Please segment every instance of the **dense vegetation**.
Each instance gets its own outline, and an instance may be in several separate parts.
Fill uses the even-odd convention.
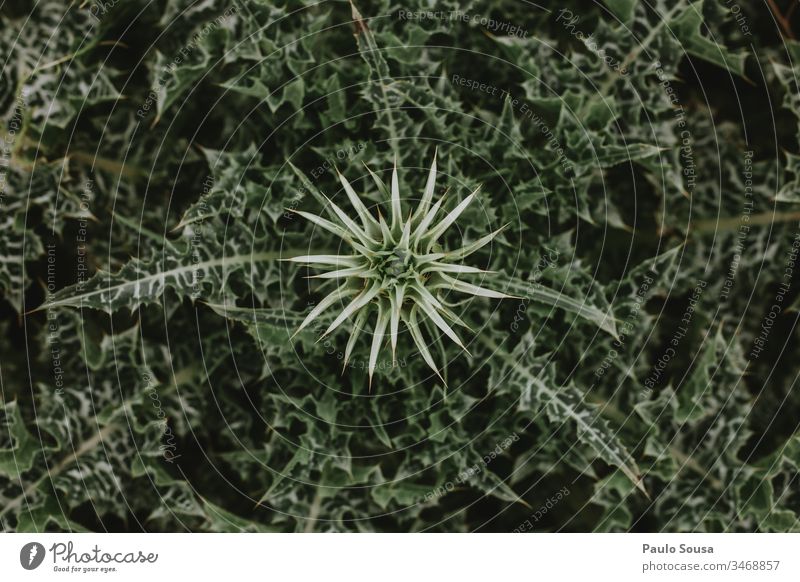
[[[0,169],[0,519],[6,531],[787,531],[800,529],[797,303],[800,238],[800,104],[791,2],[624,0],[547,2],[444,0],[411,7],[388,1],[237,0],[64,2],[7,0],[0,5],[0,114],[4,120]],[[293,212],[324,213],[324,194],[356,216],[335,170],[345,173],[360,197],[374,206],[388,200],[363,165],[388,184],[396,158],[404,198],[418,201],[438,149],[437,199],[447,189],[448,211],[482,183],[481,193],[441,239],[452,250],[508,225],[470,258],[470,265],[493,271],[486,284],[518,299],[460,296],[452,308],[472,331],[460,331],[468,354],[429,325],[421,324],[442,379],[428,366],[408,332],[399,335],[396,361],[383,349],[369,387],[370,333],[361,334],[343,371],[343,354],[352,322],[318,343],[319,329],[295,330],[331,286],[308,267],[279,258],[341,251],[339,238]]]

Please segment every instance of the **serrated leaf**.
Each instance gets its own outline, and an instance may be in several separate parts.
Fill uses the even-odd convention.
[[[102,310],[111,313],[124,307],[132,311],[141,306],[160,302],[167,288],[171,288],[183,296],[197,297],[196,286],[199,280],[215,289],[221,289],[231,272],[260,261],[269,261],[278,258],[275,252],[263,252],[207,259],[193,264],[189,257],[182,256],[176,257],[172,256],[148,261],[133,259],[115,274],[99,273],[84,283],[65,288],[53,294],[36,311],[47,308],[72,307]]]
[[[565,290],[555,290],[538,283],[527,283],[516,278],[506,278],[497,287],[510,294],[519,297],[554,307],[575,315],[591,323],[615,337],[618,335],[617,328],[617,323],[611,311],[605,312],[589,304],[587,299],[582,300],[573,298],[566,294]]]
[[[685,49],[691,54],[726,69],[739,76],[745,78],[745,65],[747,58],[747,52],[732,52],[720,44],[702,35],[704,0],[698,0],[689,5],[681,14],[670,23],[670,28]]]

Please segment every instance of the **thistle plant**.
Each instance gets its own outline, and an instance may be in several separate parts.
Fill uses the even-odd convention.
[[[321,228],[341,238],[350,249],[350,254],[297,256],[287,260],[322,269],[332,269],[312,277],[337,281],[339,285],[316,305],[297,329],[295,336],[335,305],[344,306],[324,332],[320,339],[332,333],[350,318],[354,318],[354,327],[345,348],[344,361],[346,365],[371,312],[377,311],[368,364],[370,386],[379,353],[388,335],[395,360],[400,322],[405,325],[427,365],[442,379],[422,333],[420,323],[426,318],[461,348],[467,350],[452,325],[469,328],[452,309],[456,306],[446,300],[449,291],[490,298],[507,298],[511,296],[464,281],[458,277],[491,273],[474,267],[460,264],[462,260],[492,241],[504,228],[496,230],[463,247],[450,251],[441,249],[438,241],[477,196],[480,186],[448,213],[443,208],[447,193],[434,203],[437,168],[435,154],[417,210],[409,211],[404,221],[396,162],[392,171],[390,192],[375,173],[367,169],[381,192],[389,195],[389,222],[378,209],[376,218],[359,197],[345,177],[337,171],[340,181],[357,217],[353,218],[332,201],[325,197],[326,209],[331,220],[304,211],[294,211]]]

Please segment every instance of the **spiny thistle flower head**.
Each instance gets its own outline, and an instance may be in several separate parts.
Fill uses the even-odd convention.
[[[480,186],[449,212],[442,210],[447,194],[433,203],[437,171],[435,154],[418,207],[404,219],[396,163],[392,172],[390,192],[378,176],[367,168],[380,191],[389,197],[389,223],[378,210],[377,218],[368,209],[344,176],[339,174],[340,181],[358,219],[353,218],[326,197],[326,210],[331,220],[304,211],[294,211],[321,228],[341,238],[351,250],[350,254],[298,256],[287,260],[322,269],[331,269],[313,277],[338,282],[338,286],[318,303],[297,329],[295,335],[319,318],[321,314],[335,305],[344,306],[321,336],[326,337],[348,319],[354,317],[354,328],[345,348],[344,361],[346,365],[371,312],[377,311],[368,364],[370,385],[379,353],[388,336],[394,359],[401,322],[406,326],[426,363],[441,377],[420,330],[420,323],[425,317],[466,352],[464,345],[451,325],[469,328],[456,314],[445,297],[449,291],[490,298],[507,298],[511,296],[464,281],[458,277],[489,273],[480,269],[460,264],[462,260],[490,242],[501,232],[502,228],[456,250],[446,251],[439,248],[438,241],[477,196]]]

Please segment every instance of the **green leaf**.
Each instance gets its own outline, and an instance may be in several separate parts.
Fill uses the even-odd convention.
[[[370,73],[370,83],[378,97],[375,101],[379,106],[375,112],[378,119],[385,122],[388,128],[391,146],[397,156],[398,148],[398,139],[399,135],[395,118],[394,108],[390,99],[390,84],[392,80],[389,67],[379,47],[367,21],[363,17],[352,0],[350,0],[352,16],[355,27],[355,36],[360,54],[368,66]],[[367,98],[372,98],[369,92]]]
[[[670,29],[684,48],[692,55],[724,68],[741,77],[745,78],[745,66],[747,58],[747,52],[732,52],[720,44],[704,36],[702,30],[704,20],[703,15],[704,0],[698,0],[689,5],[681,14],[670,23]]]
[[[610,309],[606,312],[588,303],[588,299],[576,299],[571,297],[563,290],[553,290],[537,282],[527,282],[513,278],[505,278],[502,285],[498,285],[503,291],[518,297],[547,305],[566,311],[591,323],[615,337],[618,335],[617,328],[617,323]]]
[[[547,366],[536,372],[525,363],[530,360],[529,352],[532,348],[532,337],[529,333],[510,353],[490,340],[480,337],[481,341],[492,349],[492,357],[500,359],[503,363],[493,368],[492,385],[510,385],[519,391],[520,406],[529,407],[532,412],[544,411],[551,422],[573,424],[577,431],[578,442],[591,448],[607,463],[620,469],[639,490],[646,494],[642,481],[641,473],[629,451],[622,441],[618,431],[611,428],[607,420],[596,413],[595,407],[586,403],[581,392],[573,384],[557,385],[553,383],[553,375]]]
[[[604,2],[609,9],[618,19],[624,23],[629,23],[632,19],[639,0],[604,0]]]
[[[22,474],[31,468],[37,455],[42,449],[38,441],[29,432],[16,402],[0,403],[0,412],[3,416],[5,432],[10,440],[8,445],[0,449],[0,475],[13,480],[19,480]]]
[[[99,273],[83,284],[77,284],[54,293],[35,311],[59,307],[70,307],[96,309],[111,313],[123,308],[134,310],[142,305],[159,304],[167,288],[173,289],[180,295],[195,298],[201,297],[208,298],[215,296],[233,271],[237,271],[260,261],[269,261],[278,258],[278,254],[272,251],[223,257],[210,258],[194,263],[186,256],[170,256],[149,261],[133,259],[116,273]]]
[[[631,162],[643,160],[657,155],[664,150],[658,147],[646,144],[632,144],[623,146],[605,146],[599,149],[596,160],[599,166],[603,168],[609,168],[622,163]]]

